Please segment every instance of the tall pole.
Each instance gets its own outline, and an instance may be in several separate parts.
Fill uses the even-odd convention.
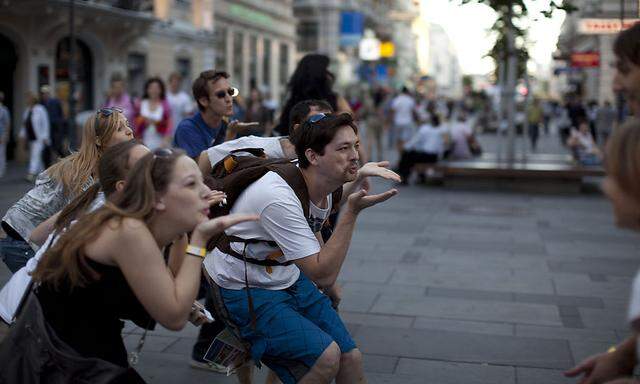
[[[512,20],[513,16],[513,9],[511,4],[509,4],[507,19],[507,51],[508,63],[506,89],[505,93],[507,110],[507,161],[511,163],[515,160],[515,86],[517,74],[517,58],[515,52],[515,40],[513,24]]]
[[[69,17],[70,21],[69,32],[69,59],[68,66],[69,88],[68,102],[69,108],[69,120],[68,125],[69,129],[68,134],[69,135],[70,147],[75,150],[77,145],[75,117],[75,112],[76,108],[75,103],[75,84],[76,76],[75,53],[76,49],[75,28],[75,5],[74,0],[69,0]]]

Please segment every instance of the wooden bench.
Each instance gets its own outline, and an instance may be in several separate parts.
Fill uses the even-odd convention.
[[[535,189],[539,186],[546,190],[546,186],[569,188],[584,191],[590,188],[584,186],[585,180],[604,177],[605,173],[602,166],[586,166],[578,165],[572,162],[570,156],[560,155],[530,155],[527,161],[516,161],[512,162],[500,161],[495,155],[489,154],[475,159],[452,161],[444,161],[435,165],[434,170],[441,175],[443,183],[450,184],[454,179],[459,185],[461,179],[466,186],[473,182],[486,184],[491,182],[502,187],[509,187],[521,183],[520,187],[530,186]]]

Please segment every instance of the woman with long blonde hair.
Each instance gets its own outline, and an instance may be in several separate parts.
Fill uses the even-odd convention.
[[[93,117],[87,120],[84,126],[80,150],[62,159],[40,174],[36,179],[35,186],[10,208],[2,219],[2,228],[7,236],[0,240],[0,256],[11,271],[14,272],[25,265],[28,259],[34,256],[34,250],[29,243],[30,235],[34,228],[60,210],[74,198],[93,184],[96,178],[97,165],[101,155],[106,148],[121,142],[133,139],[133,133],[125,116],[119,109],[105,108],[97,111]]]
[[[97,360],[101,366],[107,365],[122,382],[142,382],[130,367],[121,334],[121,319],[131,319],[141,321],[153,319],[168,329],[179,330],[186,324],[199,288],[206,243],[212,237],[228,227],[247,220],[258,220],[254,215],[229,215],[210,220],[208,216],[214,193],[204,185],[202,175],[195,162],[179,150],[164,149],[146,155],[136,163],[126,178],[124,189],[116,199],[95,211],[81,217],[60,236],[58,241],[44,254],[33,274],[34,281],[38,284],[14,326],[0,348],[0,381],[11,382],[11,378],[29,374],[35,363],[30,359],[36,350],[43,349],[33,338],[19,333],[29,324],[34,324],[28,314],[40,313],[51,333],[61,340],[61,348],[70,347],[74,352],[71,357],[83,361],[87,359]],[[170,271],[163,258],[163,249],[182,237],[191,231],[189,245],[176,263],[175,273]],[[65,367],[58,366],[44,373],[44,382],[51,378],[47,375],[64,374]],[[45,354],[44,360],[55,361],[57,357]],[[73,382],[81,377],[71,377]]]

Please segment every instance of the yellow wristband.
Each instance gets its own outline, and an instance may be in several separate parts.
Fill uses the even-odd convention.
[[[611,353],[616,351],[618,349],[614,346],[611,346],[607,351],[607,353]]]
[[[196,257],[205,258],[206,254],[206,249],[201,247],[194,246],[189,244],[186,248],[186,253],[189,255],[195,256]]]

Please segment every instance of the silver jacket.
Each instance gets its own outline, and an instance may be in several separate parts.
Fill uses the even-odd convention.
[[[30,190],[17,202],[10,208],[2,219],[3,222],[7,224],[17,232],[24,240],[28,242],[31,232],[41,223],[49,218],[66,206],[75,196],[65,196],[62,185],[51,178],[46,170],[38,175],[35,183],[35,187]],[[90,177],[88,181],[81,187],[83,191],[87,189],[93,184],[94,180]]]

